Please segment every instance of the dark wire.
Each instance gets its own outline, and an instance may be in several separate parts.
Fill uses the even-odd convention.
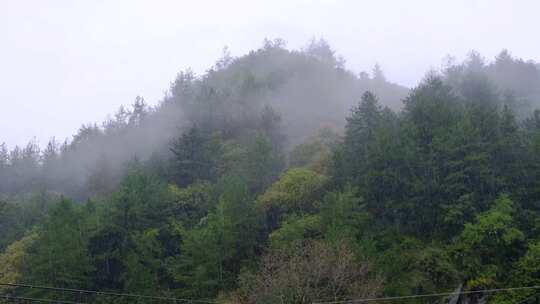
[[[0,295],[0,300],[17,300],[34,302],[41,303],[48,303],[69,304],[85,304],[82,302],[76,302],[68,301],[56,300],[48,299],[36,298],[22,297],[7,295]]]
[[[396,300],[409,299],[431,297],[439,297],[443,296],[468,294],[485,293],[493,293],[505,291],[510,291],[530,289],[540,289],[540,284],[535,286],[527,286],[506,288],[490,289],[456,292],[437,293],[429,294],[422,294],[406,296],[385,297],[377,298],[350,299],[346,300],[328,301],[316,301],[312,304],[331,304],[352,303],[356,303],[378,301],[389,301]]]
[[[61,288],[45,286],[40,286],[27,284],[5,283],[0,283],[0,286],[16,287],[46,290],[61,291],[76,293],[92,294],[106,296],[124,297],[128,297],[144,299],[149,299],[169,301],[173,301],[193,303],[203,303],[214,304],[219,302],[214,301],[191,299],[187,299],[168,297],[153,296],[133,294],[124,293],[104,292],[98,291],[77,289],[65,288]]]

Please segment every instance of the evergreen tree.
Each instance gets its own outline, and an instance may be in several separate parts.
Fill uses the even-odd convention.
[[[229,176],[224,178],[221,186],[223,190],[216,210],[210,214],[202,226],[188,232],[185,236],[183,246],[184,253],[178,257],[172,267],[173,275],[178,282],[187,287],[186,292],[188,296],[197,297],[215,297],[219,290],[230,289],[235,286],[236,277],[242,267],[251,263],[255,253],[258,235],[258,220],[246,184],[239,177]]]
[[[381,109],[375,96],[370,92],[365,92],[362,96],[360,104],[351,110],[351,114],[347,119],[343,148],[342,157],[341,161],[345,163],[342,167],[347,171],[343,172],[336,172],[337,175],[343,175],[348,176],[350,181],[356,184],[362,183],[362,178],[365,174],[369,163],[370,150],[375,140],[375,133],[381,122]]]
[[[215,180],[216,176],[216,164],[218,161],[220,147],[206,135],[197,127],[193,126],[176,141],[172,145],[171,150],[174,155],[172,162],[172,176],[174,181],[181,186],[187,186],[198,180]]]
[[[63,198],[49,213],[49,217],[45,223],[43,228],[39,233],[34,245],[30,249],[28,255],[28,265],[26,278],[28,283],[39,285],[47,285],[65,288],[81,288],[88,289],[92,288],[91,281],[92,274],[94,270],[87,250],[88,236],[86,228],[83,224],[83,220],[80,212],[73,202]]]

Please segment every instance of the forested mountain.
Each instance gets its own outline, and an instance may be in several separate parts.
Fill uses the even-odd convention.
[[[138,294],[224,303],[347,303],[347,299],[448,292],[460,288],[467,291],[540,285],[540,110],[540,73],[537,63],[514,58],[505,50],[491,63],[474,52],[462,63],[450,63],[439,72],[431,72],[411,91],[387,81],[378,65],[372,73],[353,74],[325,41],[314,41],[301,51],[289,50],[277,39],[244,56],[233,58],[226,52],[206,74],[198,76],[189,71],[180,72],[161,102],[152,108],[139,96],[131,108],[122,108],[102,125],[84,125],[72,139],[61,144],[53,140],[42,150],[33,142],[22,148],[0,147],[0,284],[9,283]],[[0,295],[98,303],[151,303],[150,299],[0,285]],[[535,294],[534,288],[510,292],[478,293],[457,300],[464,302],[517,303]],[[417,298],[407,301],[431,303],[444,298]]]
[[[40,152],[40,147],[33,141],[25,147],[13,147],[10,152],[4,144],[0,148],[0,165],[5,167],[0,172],[0,193],[14,194],[45,189],[62,193],[81,200],[98,194],[109,193],[119,181],[126,162],[135,158],[147,160],[153,157],[162,159],[170,156],[169,146],[180,134],[194,125],[210,132],[219,131],[223,139],[240,138],[252,131],[275,132],[267,135],[273,138],[283,149],[289,149],[306,138],[316,133],[321,127],[342,128],[348,110],[366,89],[378,93],[383,103],[397,109],[408,89],[388,82],[377,65],[371,78],[366,72],[356,76],[344,68],[343,61],[338,60],[328,44],[323,40],[311,42],[305,49],[298,51],[286,50],[283,40],[272,41],[266,40],[262,48],[238,58],[232,58],[225,47],[223,55],[207,73],[198,77],[188,70],[180,72],[171,85],[167,94],[157,106],[150,108],[142,97],[137,97],[131,108],[121,107],[115,114],[100,125],[96,124],[83,125],[71,140],[59,141],[54,138]],[[286,138],[279,134],[287,134]]]

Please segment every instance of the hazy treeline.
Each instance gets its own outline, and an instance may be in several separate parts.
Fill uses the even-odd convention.
[[[457,64],[450,58],[443,69],[446,83],[457,89],[458,95],[467,98],[488,101],[498,100],[499,105],[508,104],[520,119],[525,119],[531,112],[540,107],[540,65],[533,61],[525,61],[521,59],[512,57],[509,51],[503,50],[496,57],[494,61],[488,62],[478,53],[474,51],[470,53],[468,57],[463,63]],[[483,94],[492,94],[490,95],[480,96],[478,87],[485,87]]]
[[[278,39],[245,56],[233,59],[226,53],[207,74],[197,77],[188,71],[180,73],[161,104],[149,108],[139,97],[130,110],[122,110],[102,127],[86,126],[68,143],[40,152],[36,145],[4,152],[1,171],[4,200],[0,200],[0,281],[210,300],[228,303],[308,303],[359,298],[445,292],[460,286],[468,290],[540,285],[540,112],[538,108],[538,64],[513,58],[504,51],[488,64],[474,51],[463,63],[454,63],[428,75],[411,91],[387,82],[378,66],[371,74],[353,75],[324,41],[316,41],[301,51],[288,51]],[[465,302],[515,303],[535,294],[531,289],[509,293],[481,294],[460,299]],[[78,298],[66,293],[20,288],[0,288],[4,294],[73,300]],[[83,300],[90,303],[133,303],[137,300],[93,295]],[[420,298],[410,302],[432,303],[434,299]]]
[[[149,107],[140,96],[130,108],[122,107],[115,114],[100,125],[95,124],[83,125],[70,141],[59,141],[53,138],[44,148],[33,142],[24,147],[15,147],[10,150],[4,144],[0,148],[0,193],[14,194],[45,189],[67,194],[78,199],[82,199],[101,194],[115,187],[124,171],[126,162],[135,158],[146,160],[152,157],[163,159],[170,156],[168,145],[182,132],[193,125],[221,130],[225,137],[254,128],[260,115],[273,115],[281,120],[280,132],[288,135],[283,145],[289,148],[311,135],[324,126],[338,129],[342,127],[346,113],[363,91],[370,90],[378,94],[385,105],[397,108],[407,91],[404,87],[387,82],[377,65],[372,76],[367,73],[356,75],[345,69],[343,61],[337,59],[330,47],[324,40],[313,41],[300,51],[286,50],[283,40],[266,41],[263,47],[239,58],[232,58],[225,48],[224,54],[206,74],[199,76],[188,70],[179,73],[163,100],[156,107]]]

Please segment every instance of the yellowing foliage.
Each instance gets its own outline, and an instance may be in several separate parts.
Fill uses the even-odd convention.
[[[22,276],[22,271],[24,267],[26,252],[29,246],[31,246],[36,239],[38,234],[34,233],[29,235],[28,235],[19,240],[14,242],[6,248],[6,249],[0,256],[0,282],[13,283],[19,282],[19,281]],[[0,287],[1,289],[6,287]]]
[[[258,205],[266,209],[276,207],[285,211],[295,211],[300,213],[312,210],[316,207],[316,199],[324,188],[327,181],[327,177],[305,168],[293,168],[282,174],[279,180],[272,185],[264,194],[259,197],[257,201]]]

